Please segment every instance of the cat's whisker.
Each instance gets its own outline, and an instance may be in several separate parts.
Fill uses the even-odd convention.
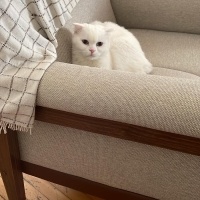
[[[86,51],[77,50],[73,50],[73,52],[84,52]]]

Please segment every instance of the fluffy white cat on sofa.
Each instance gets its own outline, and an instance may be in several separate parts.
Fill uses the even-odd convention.
[[[134,35],[124,28],[114,23],[110,22],[101,23],[101,22],[96,21],[90,24],[83,23],[85,24],[74,23],[74,31],[72,39],[72,45],[73,49],[72,54],[72,60],[73,64],[84,65],[92,67],[96,67],[100,68],[126,71],[140,73],[150,73],[152,70],[152,65],[147,59],[141,47],[139,42]]]

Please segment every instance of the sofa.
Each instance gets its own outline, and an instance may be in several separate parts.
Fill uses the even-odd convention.
[[[26,173],[106,199],[116,200],[141,199],[186,200],[200,200],[200,82],[200,2],[194,0],[190,1],[182,0],[176,1],[168,0],[164,1],[150,0],[81,0],[72,13],[72,19],[57,33],[58,46],[57,50],[58,56],[57,61],[51,65],[43,77],[39,87],[37,100],[35,125],[32,134],[18,132],[15,144],[19,146],[20,157],[16,155],[19,162],[18,171]],[[87,23],[95,20],[115,22],[131,31],[138,39],[146,56],[154,66],[152,73],[148,75],[138,75],[133,73],[110,70],[105,70],[71,64],[71,31],[73,27],[73,22]],[[9,140],[9,136],[1,135],[1,137],[8,137],[5,141]],[[22,198],[14,197],[15,200]]]

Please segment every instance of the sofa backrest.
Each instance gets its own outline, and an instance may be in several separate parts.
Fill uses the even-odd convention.
[[[118,23],[123,26],[127,28],[148,29],[167,31],[181,32],[192,33],[200,34],[200,0],[110,0]]]
[[[70,26],[70,22],[87,23],[98,20],[101,21],[115,21],[115,18],[110,1],[111,0],[80,0],[76,7],[75,8],[72,12],[72,17],[71,22],[70,20],[68,24],[67,22],[67,26]]]

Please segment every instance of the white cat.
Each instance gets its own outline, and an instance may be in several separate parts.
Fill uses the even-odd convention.
[[[72,45],[73,49],[72,54],[72,62],[75,64],[101,68],[118,70],[134,72],[143,73],[150,73],[152,70],[152,65],[147,59],[144,54],[138,41],[133,34],[124,28],[114,23],[110,22],[101,23],[101,22],[96,21],[90,24],[82,24],[74,23],[74,33],[72,39]]]

